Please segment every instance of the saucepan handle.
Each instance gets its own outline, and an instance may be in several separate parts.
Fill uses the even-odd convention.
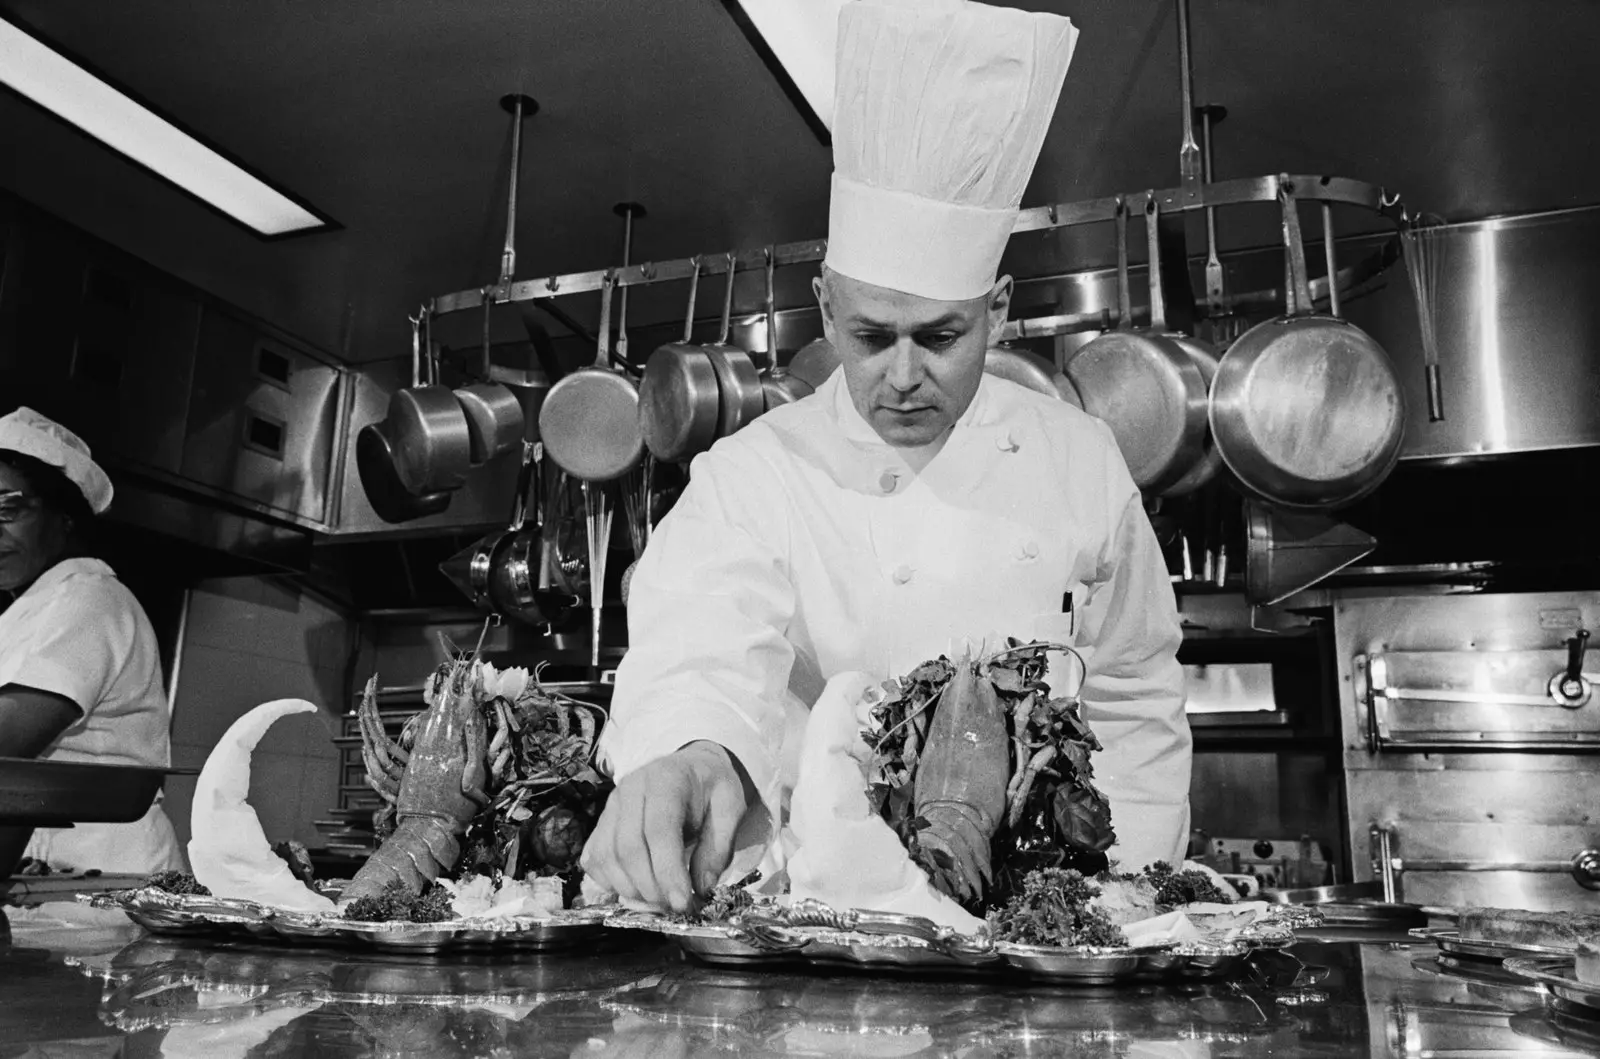
[[[1293,193],[1293,182],[1287,174],[1279,176],[1278,192],[1282,213],[1287,269],[1287,287],[1286,294],[1287,310],[1290,315],[1299,315],[1312,313],[1312,307],[1302,233],[1298,213],[1298,203]]]

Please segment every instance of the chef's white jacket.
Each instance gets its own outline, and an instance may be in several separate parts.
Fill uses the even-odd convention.
[[[998,646],[1004,636],[1071,643],[1087,658],[1081,692],[1086,717],[1106,749],[1094,758],[1095,780],[1108,797],[1119,842],[1110,854],[1132,869],[1160,859],[1180,863],[1187,843],[1191,746],[1177,649],[1182,635],[1169,577],[1140,498],[1108,427],[1071,406],[988,375],[938,455],[918,474],[856,411],[839,370],[813,396],[770,412],[692,461],[688,488],[656,530],[631,580],[628,649],[617,673],[610,721],[601,740],[601,763],[618,778],[695,740],[724,745],[745,766],[769,809],[780,814],[793,785],[806,712],[830,677],[850,670],[888,679],[970,642]],[[1058,653],[1048,678],[1059,692],[1075,683]]]
[[[15,685],[60,695],[74,703],[82,714],[41,754],[40,759],[165,768],[170,764],[169,707],[164,693],[157,640],[143,608],[104,562],[80,558],[60,561],[46,571],[0,615],[0,687]],[[80,823],[72,828],[36,828],[25,854],[57,866],[136,874],[182,867],[181,851],[158,798],[141,819],[126,824]]]

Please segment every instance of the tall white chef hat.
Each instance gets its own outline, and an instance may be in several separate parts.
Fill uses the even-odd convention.
[[[27,455],[59,470],[80,490],[94,514],[102,514],[112,503],[113,488],[108,476],[92,459],[89,447],[78,436],[59,424],[27,407],[20,407],[13,412],[0,418],[0,449]]]
[[[1078,35],[1068,18],[961,0],[856,0],[843,6],[839,21],[832,133],[834,160],[826,263],[834,270],[864,282],[933,299],[968,300],[989,292],[1055,108]]]

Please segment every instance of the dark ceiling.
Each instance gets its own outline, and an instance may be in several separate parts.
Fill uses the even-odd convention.
[[[636,261],[825,235],[829,156],[786,99],[718,0],[389,1],[382,4],[297,4],[235,0],[118,4],[69,0],[0,0],[0,6],[341,222],[343,230],[273,244],[260,241],[14,97],[0,92],[0,186],[326,348],[359,361],[395,355],[404,345],[405,313],[428,296],[489,282],[497,265],[509,121],[496,100],[511,90],[534,95],[544,109],[528,123],[517,275],[600,267],[620,258],[619,200],[640,200],[651,212],[637,232]],[[1591,75],[1600,9],[1592,0],[1346,0],[1193,0],[1197,101],[1225,103],[1231,114],[1218,133],[1218,176],[1288,171],[1340,174],[1385,184],[1422,209],[1460,218],[1595,202],[1595,137],[1584,132],[1600,109],[1600,82]],[[1051,0],[1023,5],[1070,14],[1083,34],[1027,205],[1176,182],[1176,49],[1171,0]],[[680,293],[644,303],[646,316],[678,311]]]

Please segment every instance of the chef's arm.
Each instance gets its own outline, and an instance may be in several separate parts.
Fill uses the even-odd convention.
[[[788,528],[781,499],[763,495],[758,468],[736,467],[718,451],[696,459],[690,485],[656,530],[631,582],[628,612],[630,647],[618,670],[609,723],[601,739],[601,764],[618,779],[651,761],[692,743],[707,742],[726,748],[751,789],[766,793],[776,777],[786,717],[783,703],[795,654],[785,635],[796,604],[785,561]]]
[[[1188,841],[1192,742],[1185,712],[1183,673],[1176,656],[1183,636],[1168,573],[1157,541],[1136,491],[1127,495],[1081,615],[1077,641],[1091,648],[1082,695],[1086,717],[1105,749],[1094,757],[1095,782],[1109,800],[1118,843],[1109,853],[1126,870],[1136,870],[1160,859],[1177,865],[1182,860]]]
[[[8,684],[0,688],[0,756],[32,758],[40,754],[82,714],[79,708],[69,699],[61,695],[16,684]]]

